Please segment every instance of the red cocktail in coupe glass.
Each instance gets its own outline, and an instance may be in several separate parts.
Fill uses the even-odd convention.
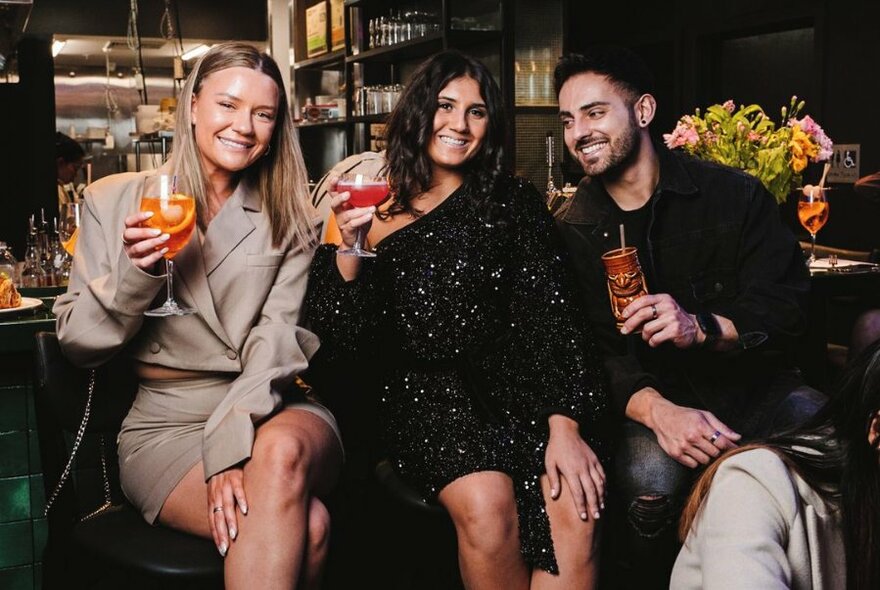
[[[389,197],[389,186],[387,178],[383,176],[376,176],[348,173],[341,176],[338,181],[336,187],[337,192],[347,192],[351,195],[347,203],[349,207],[362,207],[377,206],[384,202]],[[356,243],[352,249],[339,251],[340,254],[364,257],[375,257],[375,253],[369,251],[363,248],[365,235],[365,231],[363,227],[358,228]]]

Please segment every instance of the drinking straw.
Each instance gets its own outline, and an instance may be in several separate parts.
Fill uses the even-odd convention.
[[[824,188],[824,184],[828,173],[829,172],[831,167],[831,163],[830,162],[826,162],[824,166],[823,173],[818,185],[820,189]]]
[[[622,252],[625,248],[625,233],[624,224],[621,223],[619,226],[620,242],[620,246]]]

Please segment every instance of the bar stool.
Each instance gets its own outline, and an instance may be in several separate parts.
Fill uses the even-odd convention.
[[[137,384],[129,364],[118,357],[96,371],[90,387],[90,371],[74,367],[64,358],[55,333],[40,332],[36,336],[35,359],[36,368],[35,403],[39,442],[48,509],[48,537],[43,562],[44,588],[68,587],[185,588],[223,588],[223,562],[212,542],[163,527],[148,525],[135,509],[125,501],[119,485],[116,451],[116,435],[137,391]],[[68,460],[68,441],[81,441],[73,471],[59,490],[55,489]],[[87,395],[91,387],[92,395],[87,426],[82,428]]]

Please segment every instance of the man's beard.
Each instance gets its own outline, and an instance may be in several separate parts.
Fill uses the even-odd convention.
[[[636,156],[641,139],[639,131],[635,121],[631,119],[630,124],[618,138],[610,140],[607,149],[608,155],[593,163],[586,163],[578,158],[581,163],[586,175],[590,177],[597,177],[601,176],[612,177],[618,176]],[[582,146],[580,142],[575,146],[578,152]]]

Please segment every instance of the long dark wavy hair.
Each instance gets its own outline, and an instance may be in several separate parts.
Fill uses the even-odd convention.
[[[477,60],[458,51],[448,50],[434,55],[418,67],[389,117],[386,129],[387,146],[386,151],[387,170],[393,199],[386,215],[407,213],[417,217],[421,213],[411,204],[414,198],[428,190],[432,183],[432,163],[426,150],[433,135],[434,118],[438,107],[438,94],[450,81],[463,76],[470,77],[478,83],[488,116],[487,132],[479,149],[461,170],[475,204],[486,220],[493,218],[495,209],[490,199],[498,181],[504,173],[503,165],[507,123],[500,89],[486,66]]]
[[[827,499],[836,501],[841,506],[846,550],[847,588],[851,590],[866,590],[880,588],[880,435],[870,444],[868,440],[872,422],[880,410],[880,340],[869,347],[850,365],[833,396],[811,421],[796,430],[771,438],[764,442],[746,445],[730,451],[713,463],[698,480],[684,510],[679,533],[684,540],[691,527],[720,463],[730,456],[755,448],[765,448],[775,452],[783,461],[818,493]]]

